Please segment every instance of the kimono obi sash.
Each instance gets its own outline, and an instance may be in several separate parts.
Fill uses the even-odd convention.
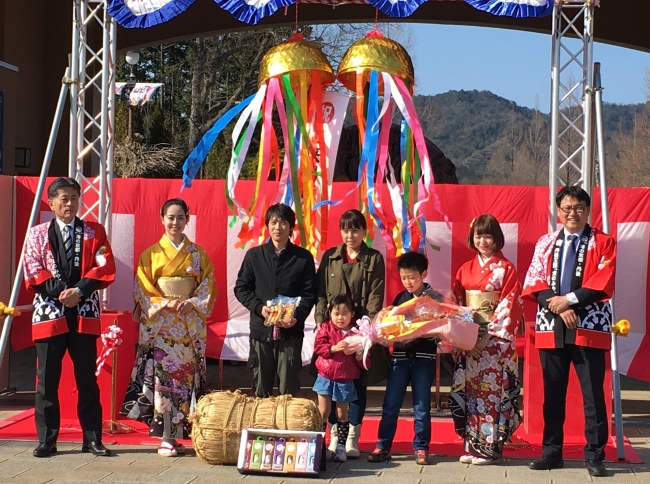
[[[474,315],[475,322],[479,324],[485,324],[490,323],[494,312],[501,299],[501,291],[493,291],[485,292],[478,290],[466,290],[465,295],[465,300],[466,306],[475,310]]]
[[[156,287],[164,297],[171,298],[189,298],[194,292],[196,288],[196,279],[193,277],[182,277],[159,277],[155,285]]]

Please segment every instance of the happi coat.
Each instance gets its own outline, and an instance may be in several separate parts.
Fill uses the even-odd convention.
[[[615,276],[616,246],[614,239],[601,231],[586,225],[582,233],[577,250],[571,285],[571,289],[582,303],[571,306],[578,316],[578,325],[576,329],[566,329],[560,316],[539,305],[536,321],[535,346],[540,349],[551,349],[561,347],[567,344],[610,350],[611,342],[612,310],[610,300],[614,290]],[[560,274],[562,259],[562,249],[564,242],[564,230],[562,229],[541,237],[536,245],[533,259],[526,276],[522,295],[536,297],[538,293],[550,290],[559,295]],[[602,294],[602,299],[594,301],[588,301],[595,294]],[[580,293],[581,288],[588,290]]]
[[[58,294],[65,289],[78,286],[82,290],[92,287],[94,290],[80,301],[76,308],[77,316],[77,332],[84,334],[99,335],[101,331],[100,317],[101,309],[99,290],[107,287],[114,282],[116,268],[111,248],[102,225],[75,218],[74,227],[72,264],[68,264],[61,234],[57,226],[56,220],[34,226],[28,232],[24,253],[24,278],[27,290],[35,294],[33,303],[34,309],[32,316],[32,339],[38,340],[66,333],[69,331],[65,315],[65,308],[58,298]]]

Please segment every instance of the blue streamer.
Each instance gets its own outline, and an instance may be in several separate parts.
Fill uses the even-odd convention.
[[[294,135],[294,148],[295,159],[297,164],[296,169],[297,174],[300,166],[301,136],[300,129],[296,127]],[[288,174],[288,178],[287,189],[285,192],[285,197],[283,203],[289,206],[292,206],[294,201],[293,196],[291,170],[289,170]],[[286,162],[291,163],[291,157],[287,156]]]
[[[126,4],[128,0],[109,0],[107,9],[109,13],[120,26],[127,28],[148,28],[168,21],[185,11],[195,0],[171,0],[166,4],[154,11],[143,15],[136,15]]]
[[[257,92],[244,100],[229,110],[220,118],[216,122],[213,127],[207,131],[185,161],[183,167],[183,183],[182,188],[190,188],[195,177],[221,131],[239,114],[243,111],[246,106],[251,103]]]
[[[361,177],[363,167],[367,165],[368,208],[369,212],[380,230],[384,230],[385,228],[378,214],[373,200],[375,188],[374,187],[374,180],[380,127],[379,116],[378,71],[370,71],[370,79],[368,105],[366,119],[366,129],[364,139],[364,144],[360,160],[359,171],[359,177]]]
[[[269,17],[279,9],[294,4],[297,0],[269,0],[261,5],[259,4],[263,2],[251,2],[249,3],[245,0],[214,0],[220,7],[230,13],[240,21],[252,25],[257,24],[262,18]]]
[[[528,3],[519,3],[522,1],[502,0],[464,0],[471,6],[475,8],[497,16],[505,16],[519,18],[544,17],[553,14],[554,0],[546,0],[545,5],[538,5],[539,2],[528,0]]]

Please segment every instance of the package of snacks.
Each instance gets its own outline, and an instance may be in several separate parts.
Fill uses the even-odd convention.
[[[300,302],[301,298],[299,297],[289,297],[280,295],[271,300],[267,301],[267,305],[271,310],[271,314],[265,320],[264,324],[268,326],[274,325],[278,323],[289,323],[294,316],[296,309]]]

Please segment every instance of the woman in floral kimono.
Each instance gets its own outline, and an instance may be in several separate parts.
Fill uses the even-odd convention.
[[[136,309],[133,315],[140,320],[139,343],[131,381],[120,414],[149,424],[149,436],[163,438],[157,453],[165,456],[174,456],[184,453],[184,447],[175,439],[188,437],[189,426],[187,419],[193,404],[205,388],[205,373],[206,321],[212,310],[216,294],[212,265],[205,251],[182,234],[189,219],[188,207],[181,198],[167,200],[161,211],[161,218],[165,233],[158,242],[141,253],[138,265],[135,291]]]
[[[469,247],[477,252],[476,256],[460,267],[453,284],[453,291],[460,304],[475,308],[475,321],[482,325],[476,345],[472,350],[455,353],[456,365],[449,403],[457,433],[464,438],[465,455],[460,458],[460,462],[484,465],[496,463],[501,457],[504,444],[508,441],[520,423],[518,400],[520,389],[515,339],[523,312],[521,289],[513,264],[503,256],[504,236],[497,219],[490,214],[478,216],[472,223],[467,242]]]

